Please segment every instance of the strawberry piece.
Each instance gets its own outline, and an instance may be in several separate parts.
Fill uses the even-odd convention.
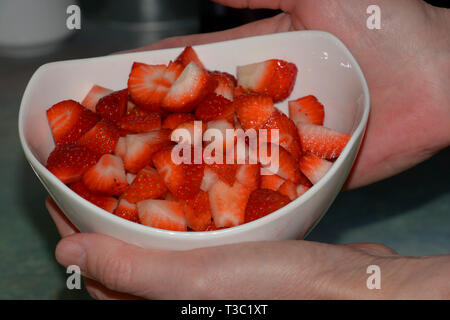
[[[236,114],[241,124],[244,129],[248,129],[253,128],[257,130],[268,120],[271,115],[275,110],[272,99],[268,96],[259,94],[251,93],[253,94],[246,94],[235,97],[233,103]]]
[[[244,88],[241,86],[236,86],[233,91],[233,98],[243,95],[252,93],[253,92],[249,90]]]
[[[159,198],[164,195],[167,191],[167,189],[162,178],[154,168],[148,166],[140,170],[132,182],[124,192],[121,197],[131,203],[136,203],[143,200],[150,199],[155,199]]]
[[[65,145],[56,146],[47,159],[46,168],[65,184],[71,183],[79,180],[82,176],[91,166],[95,165],[99,157],[96,153],[85,147],[74,144],[69,144]]]
[[[234,107],[231,101],[226,98],[215,93],[211,93],[198,105],[195,111],[195,116],[200,120],[207,122],[213,120],[225,119],[233,123],[234,121]]]
[[[219,178],[217,174],[210,168],[207,166],[205,166],[204,171],[204,173],[200,187],[200,189],[206,192],[208,192],[212,186]]]
[[[216,173],[219,178],[220,179],[225,182],[231,186],[233,185],[236,180],[237,165],[235,164],[229,164],[225,163],[221,164],[213,163],[215,164],[205,165],[208,167]]]
[[[90,90],[81,103],[82,105],[90,110],[95,112],[96,106],[99,100],[103,97],[113,92],[113,90],[97,85],[94,85]]]
[[[92,192],[112,196],[118,196],[126,189],[128,185],[122,159],[120,157],[108,154],[105,154],[100,158],[96,164],[88,169],[83,175],[82,180],[85,186]]]
[[[290,199],[286,196],[279,193],[279,192],[267,189],[257,189],[251,193],[246,207],[245,214],[245,222],[250,222],[263,217],[281,208],[290,202]]]
[[[284,184],[285,180],[277,175],[273,174],[274,175],[261,175],[261,179],[260,188],[265,189],[269,189],[274,191],[278,191],[280,187]]]
[[[234,97],[234,91],[236,84],[237,86],[237,81],[234,76],[228,73],[224,72],[214,71],[208,73],[216,80],[218,84],[214,91],[216,94],[221,96],[231,101],[233,101]]]
[[[165,146],[171,144],[170,135],[171,130],[165,129],[153,131],[147,133],[131,134],[126,136],[126,153],[124,159],[125,170],[132,173],[136,173],[149,164],[152,158],[153,154]]]
[[[299,197],[305,193],[306,191],[310,189],[310,187],[308,186],[304,186],[306,185],[299,184],[299,186],[298,184],[296,188],[297,194],[298,198]]]
[[[163,200],[145,200],[137,203],[137,207],[139,218],[141,224],[156,228],[157,228],[175,231],[187,231],[187,226],[184,214],[183,207],[179,202]]]
[[[117,156],[119,156],[123,161],[125,158],[126,153],[127,149],[126,142],[126,137],[120,137],[118,140],[118,141],[114,150],[114,154]]]
[[[150,65],[134,62],[128,81],[128,88],[132,101],[137,104],[137,105],[150,111],[160,111],[160,106],[161,102],[174,82],[182,72],[182,66],[177,63],[171,63],[168,68],[164,65]]]
[[[99,121],[99,117],[94,113],[87,109],[77,102],[73,100],[64,100],[54,105],[46,111],[47,117],[53,136],[55,144],[58,145],[76,142],[82,135],[88,131]]]
[[[224,228],[217,228],[212,220],[211,223],[202,231],[214,231],[219,230]]]
[[[278,192],[283,195],[287,196],[291,201],[295,200],[298,197],[297,192],[297,186],[292,182],[288,180],[287,180],[279,187]]]
[[[195,62],[190,62],[185,68],[181,74],[173,84],[162,101],[161,106],[164,109],[173,112],[189,112],[193,110],[204,97],[213,91],[217,85],[217,82],[208,73],[198,66]]]
[[[108,154],[113,152],[119,139],[120,135],[118,130],[109,120],[103,119],[77,140],[77,144],[86,146],[93,151],[100,155],[104,154]]]
[[[185,48],[176,59],[175,61],[180,63],[185,67],[191,63],[191,62],[195,62],[199,67],[203,69],[205,68],[203,64],[198,57],[198,56],[194,49],[190,46],[186,46]]]
[[[251,192],[252,191],[259,187],[260,179],[260,168],[259,164],[237,164],[238,168],[236,174],[236,181],[248,188]]]
[[[183,207],[188,227],[195,231],[204,231],[211,223],[211,214],[209,201],[208,194],[203,191],[199,191],[195,197],[191,199],[184,201],[184,205]]]
[[[310,152],[318,156],[332,160],[338,157],[346,145],[351,136],[325,127],[305,123],[301,123],[298,127],[298,131],[302,147],[304,152]]]
[[[83,181],[77,181],[69,187],[76,193],[83,198],[97,206],[109,212],[113,213],[116,207],[117,207],[118,201],[116,198],[108,196],[99,195],[92,192],[81,182]]]
[[[136,176],[136,174],[130,173],[126,173],[126,176],[128,184],[131,184],[135,178]]]
[[[275,110],[269,118],[260,129],[267,129],[267,142],[273,142],[271,130],[274,129],[278,129],[279,137],[279,145],[286,149],[296,159],[300,159],[302,151],[301,150],[300,139],[298,135],[297,128],[293,121],[286,116],[286,115],[275,108]]]
[[[115,122],[125,115],[127,111],[128,99],[128,89],[124,89],[119,91],[115,91],[110,94],[103,97],[99,100],[95,108],[97,114],[98,114],[103,118]]]
[[[303,174],[314,184],[316,184],[329,170],[332,167],[333,163],[309,153],[302,156],[299,166]]]
[[[322,104],[318,101],[316,97],[312,95],[309,95],[298,99],[288,102],[289,108],[289,115],[296,125],[300,123],[308,123],[318,125],[323,125],[324,119],[324,108]]]
[[[200,187],[202,180],[205,166],[196,164],[175,164],[172,160],[172,147],[167,148],[164,148],[154,154],[153,159],[153,163],[161,177],[162,177],[169,191],[178,199],[192,199],[200,191]],[[193,154],[190,158],[193,159]]]
[[[174,129],[179,125],[185,122],[189,121],[193,121],[195,120],[195,116],[191,113],[170,113],[164,120],[162,124],[162,128],[172,129],[173,130]]]
[[[176,141],[179,143],[184,143],[194,145],[197,138],[197,145],[202,146],[202,142],[203,134],[206,129],[206,124],[200,121],[194,121],[187,121],[180,124],[172,131],[171,137],[172,141]],[[175,133],[174,131],[179,129],[183,129],[187,131],[180,137],[178,132]]]
[[[278,148],[278,158],[277,160],[274,153],[274,162],[272,165],[265,160],[263,154],[259,153],[259,160],[262,166],[262,174],[275,174],[286,180],[289,180],[296,184],[300,183],[301,179],[302,179],[300,170],[299,172],[298,162],[291,154],[282,147],[270,143],[267,147],[267,155],[270,159],[272,155],[272,152]],[[276,167],[274,168],[270,168],[271,166]],[[276,164],[278,164],[278,168],[277,168]]]
[[[293,64],[282,60],[274,59],[237,67],[237,71],[238,85],[255,92],[269,95],[275,103],[286,99],[291,93],[295,83],[297,74],[297,67]]]
[[[128,202],[128,201],[124,199],[120,199],[118,204],[114,212],[115,215],[127,220],[134,222],[139,223],[139,217],[136,204]]]
[[[131,114],[123,117],[117,121],[117,125],[120,129],[135,133],[142,133],[151,131],[156,130],[161,128],[161,117],[160,113],[156,112],[151,112],[144,115],[135,115]]]
[[[245,214],[245,210],[250,193],[250,191],[244,186],[238,182],[236,182],[231,186],[219,179],[211,188],[208,193],[210,202],[211,212],[214,222],[217,227],[230,227],[239,225],[244,223]]]

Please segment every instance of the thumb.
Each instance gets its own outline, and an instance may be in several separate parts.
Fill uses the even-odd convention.
[[[96,280],[111,290],[147,298],[174,298],[184,296],[182,287],[189,288],[183,285],[184,280],[181,276],[186,270],[186,261],[183,252],[148,250],[127,244],[117,239],[97,234],[80,233],[69,236],[63,239],[58,243],[55,254],[57,261],[64,266],[78,265],[84,277]]]

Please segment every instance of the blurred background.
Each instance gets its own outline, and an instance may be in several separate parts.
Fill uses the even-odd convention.
[[[52,61],[99,56],[145,45],[164,38],[177,35],[223,30],[280,13],[272,10],[260,10],[232,9],[204,0],[79,0],[0,0],[0,144],[3,150],[0,154],[0,271],[0,299],[90,299],[85,290],[68,290],[65,285],[67,276],[64,269],[57,264],[54,258],[54,250],[59,238],[55,227],[44,207],[45,191],[24,158],[17,132],[17,117],[22,94],[33,72],[41,65]],[[385,244],[406,255],[450,254],[450,150],[448,148],[429,160],[406,172],[376,184],[357,190],[342,192],[320,223],[306,239],[332,243],[365,242],[376,242]],[[64,27],[68,16],[66,8],[75,3],[81,8],[81,30],[70,30]],[[444,6],[438,1],[428,1],[433,4]]]

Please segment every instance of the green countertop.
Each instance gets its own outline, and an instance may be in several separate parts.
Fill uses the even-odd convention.
[[[80,32],[51,54],[37,58],[20,59],[0,58],[0,144],[2,148],[0,155],[0,202],[2,206],[0,217],[0,299],[90,299],[85,290],[68,290],[65,285],[66,281],[65,269],[58,265],[54,258],[54,250],[59,238],[55,227],[44,207],[46,192],[24,158],[17,132],[17,117],[22,94],[31,75],[42,64],[52,61],[103,55],[115,51],[134,47],[139,45],[109,30],[104,37],[94,36],[97,26],[91,26],[90,32]],[[376,242],[385,244],[406,255],[450,254],[450,149],[448,148],[426,162],[400,175],[376,184],[356,190],[341,193],[320,223],[308,236],[308,240],[336,243],[361,242]]]

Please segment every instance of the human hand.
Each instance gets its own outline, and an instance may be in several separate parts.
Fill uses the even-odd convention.
[[[146,250],[103,235],[79,233],[68,221],[52,200],[48,197],[46,205],[63,239],[56,248],[56,258],[63,266],[78,265],[85,277],[86,288],[93,297],[99,299],[125,299],[136,298],[159,299],[375,299],[406,298],[435,299],[450,298],[450,256],[441,256],[418,258],[400,256],[391,249],[382,245],[370,243],[343,245],[331,245],[305,241],[251,242],[185,251]],[[371,265],[379,266],[381,273],[381,290],[369,290],[366,285],[368,276],[367,267]]]
[[[418,0],[348,0],[344,1],[286,0],[215,0],[225,5],[240,8],[258,8],[281,9],[284,13],[230,30],[205,34],[169,38],[133,51],[151,50],[220,41],[263,34],[306,29],[315,29],[327,31],[339,37],[356,57],[366,77],[370,91],[372,108],[364,140],[346,186],[352,188],[369,184],[401,172],[421,162],[450,144],[450,94],[448,90],[449,77],[450,27],[450,10],[438,9]],[[381,30],[369,30],[366,26],[366,8],[372,4],[377,4],[381,10]]]

